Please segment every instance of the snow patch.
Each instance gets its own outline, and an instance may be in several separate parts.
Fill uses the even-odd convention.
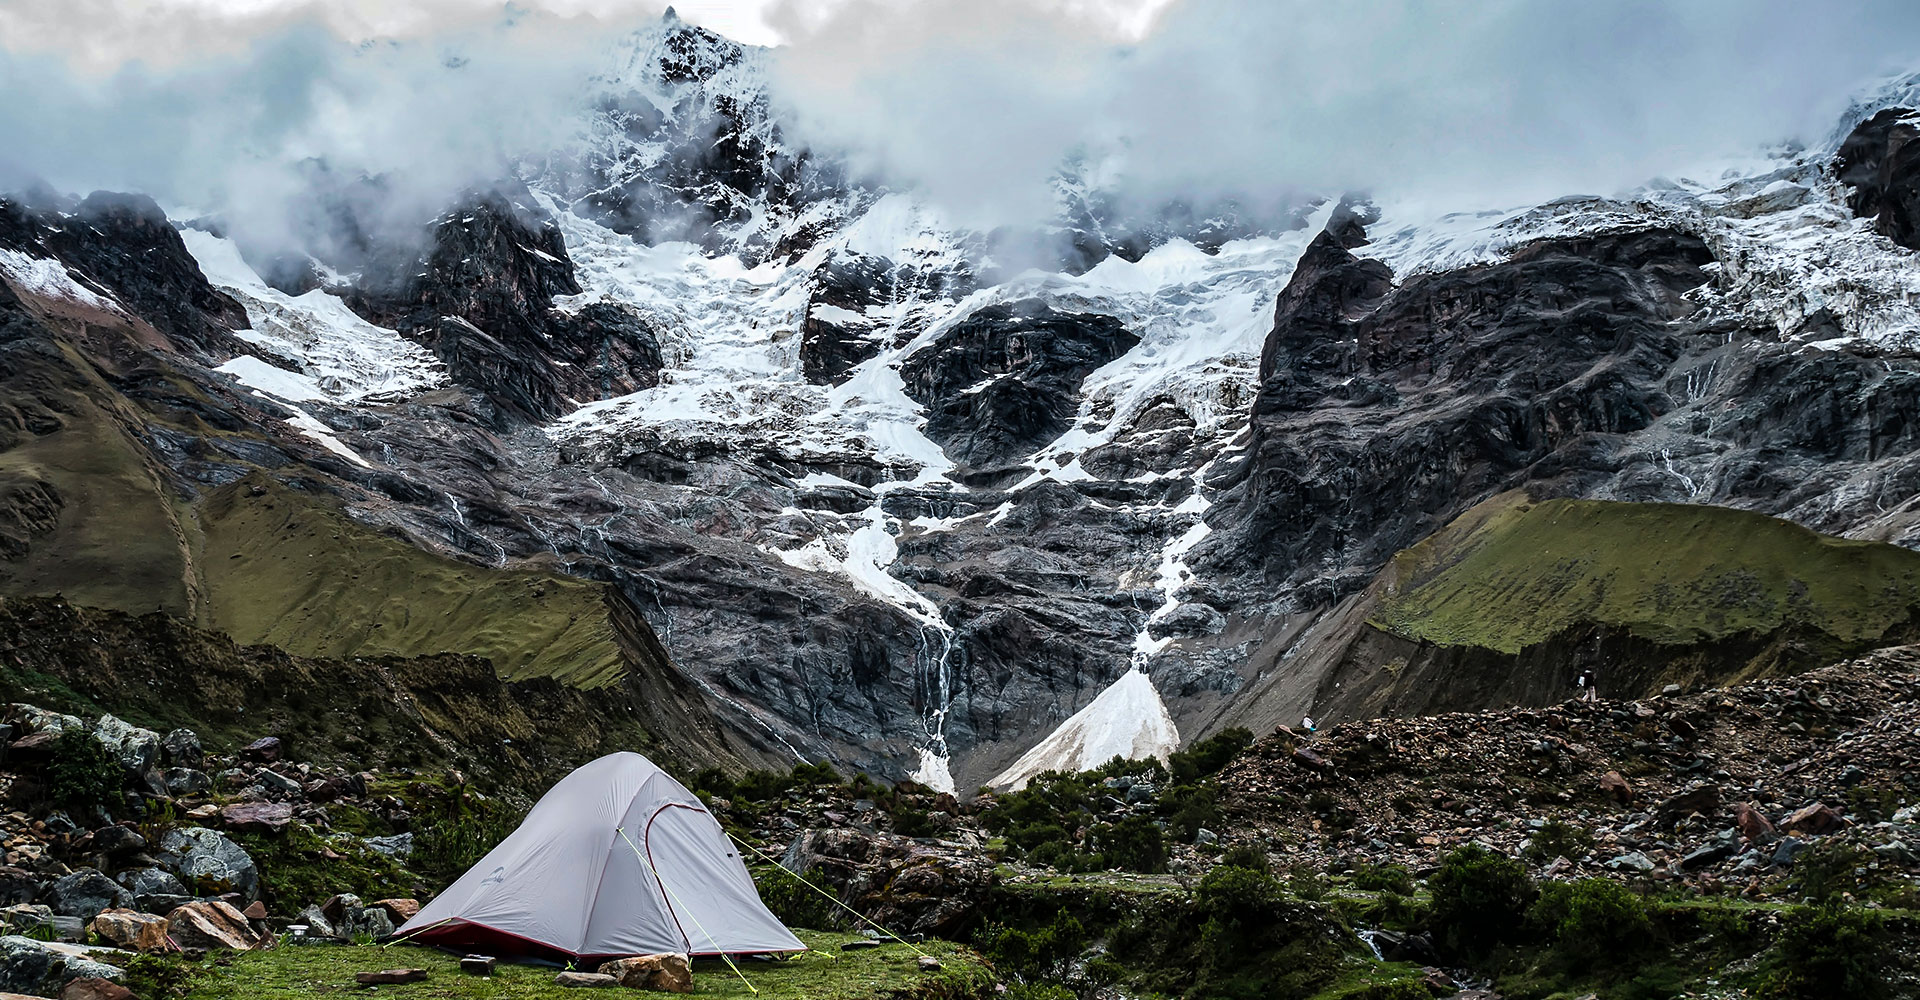
[[[24,294],[63,300],[116,313],[125,313],[116,303],[84,286],[61,261],[49,258],[38,258],[14,249],[0,248],[0,275]]]
[[[1129,669],[1073,716],[989,782],[993,787],[1011,791],[1021,790],[1034,776],[1047,771],[1079,772],[1096,767],[1117,756],[1127,759],[1157,758],[1164,761],[1179,745],[1179,732],[1150,678],[1139,670]]]

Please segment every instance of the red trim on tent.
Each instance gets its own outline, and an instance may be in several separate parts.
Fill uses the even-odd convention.
[[[626,953],[598,955],[580,954],[549,944],[462,918],[456,919],[397,936],[414,942],[459,949],[476,949],[493,955],[522,956],[560,962],[596,962],[626,957]],[[689,957],[721,955],[718,951],[688,951]],[[796,949],[767,949],[742,954],[790,952]]]

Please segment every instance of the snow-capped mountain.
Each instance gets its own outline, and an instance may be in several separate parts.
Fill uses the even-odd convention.
[[[94,201],[8,200],[0,224],[0,278],[33,309],[119,312],[167,335],[142,347],[191,386],[201,418],[183,425],[167,392],[132,392],[121,416],[188,506],[256,469],[341,501],[350,517],[469,564],[604,583],[633,646],[660,649],[746,758],[827,760],[952,791],[1169,750],[1222,727],[1353,711],[1407,680],[1356,666],[1376,577],[1396,554],[1499,493],[1722,504],[1780,515],[1822,531],[1911,544],[1920,482],[1914,261],[1904,113],[1920,84],[1897,80],[1856,106],[1825,145],[1767,152],[1706,176],[1666,178],[1620,198],[1581,197],[1481,214],[1427,217],[1330,193],[1268,222],[1224,205],[1123,218],[1068,165],[1046,266],[1012,270],[995,256],[1004,236],[963,231],[912,192],[886,190],[782,132],[761,53],[670,18],[611,47],[575,142],[458,201],[403,241],[372,237],[378,180],[313,174],[319,212],[305,252],[291,259],[230,238],[216,220],[178,220],[176,290],[160,296],[125,271],[135,235],[164,257],[151,212],[103,232]],[[51,545],[56,531],[27,528],[22,546]],[[155,302],[201,301],[191,315]]]

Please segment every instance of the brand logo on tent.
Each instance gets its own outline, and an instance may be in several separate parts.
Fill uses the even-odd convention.
[[[504,883],[505,873],[505,867],[501,866],[495,868],[486,878],[482,880],[482,885],[500,884]]]

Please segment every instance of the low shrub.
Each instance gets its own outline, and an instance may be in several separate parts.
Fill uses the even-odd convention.
[[[46,769],[46,794],[53,803],[81,815],[89,813],[97,806],[112,810],[121,805],[120,794],[125,785],[126,770],[108,748],[90,734],[81,729],[68,729],[57,736],[51,745],[52,757]]]
[[[1602,962],[1626,963],[1645,953],[1656,941],[1655,927],[1644,902],[1625,887],[1609,880],[1596,878],[1570,882],[1550,882],[1543,885],[1528,917],[1572,969],[1587,970]]]
[[[846,925],[846,912],[808,885],[823,886],[817,870],[809,869],[798,877],[781,866],[775,865],[755,873],[755,882],[762,900],[773,914],[789,926],[821,930],[836,930]]]
[[[1886,961],[1882,946],[1886,935],[1882,916],[1870,911],[1829,906],[1815,906],[1796,909],[1789,916],[1775,944],[1765,983],[1766,995],[1779,997],[1844,996],[1854,1000],[1872,1000],[1888,995],[1883,973]]]
[[[1535,888],[1522,863],[1470,843],[1449,853],[1428,883],[1432,899],[1431,919],[1436,940],[1452,953],[1472,958],[1482,955],[1498,944],[1514,939],[1522,925],[1523,918],[1535,897]]]

